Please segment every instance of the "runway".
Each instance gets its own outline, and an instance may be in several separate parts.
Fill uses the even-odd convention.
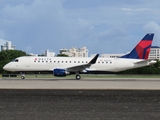
[[[156,120],[160,119],[160,91],[159,89],[160,85],[160,81],[158,78],[154,79],[117,79],[84,79],[80,80],[68,79],[27,79],[23,80],[19,79],[0,79],[0,116],[1,120],[29,120],[27,119],[36,120],[152,120]]]
[[[59,120],[160,120],[160,91],[154,90],[148,90],[150,91],[144,90],[24,90],[6,89],[4,90],[0,90],[0,116],[1,120]]]
[[[4,79],[0,79],[0,89],[57,89],[64,90],[62,89],[73,90],[80,90],[78,89],[87,90],[110,90],[114,89],[119,90],[160,90],[160,78],[90,78],[78,80],[66,78],[66,79],[59,78],[37,79],[27,79],[23,80],[19,79],[3,78]]]

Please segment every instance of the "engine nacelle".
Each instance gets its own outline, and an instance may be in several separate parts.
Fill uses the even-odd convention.
[[[66,70],[62,69],[54,69],[53,72],[54,76],[63,77],[67,76],[66,75]]]

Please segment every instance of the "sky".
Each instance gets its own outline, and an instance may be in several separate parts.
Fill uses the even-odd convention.
[[[41,54],[45,52],[47,49],[58,54],[60,49],[64,48],[68,49],[72,47],[80,48],[84,46],[88,48],[90,54],[105,54],[114,53],[112,54],[125,53],[130,52],[141,39],[148,33],[155,33],[153,44],[155,46],[160,46],[160,4],[159,0],[104,0],[0,0],[0,45],[2,45],[7,41],[11,41],[13,45],[15,45],[17,50],[21,50],[27,53]]]

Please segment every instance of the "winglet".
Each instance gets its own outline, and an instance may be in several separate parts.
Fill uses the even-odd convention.
[[[146,34],[146,35],[136,46],[130,53],[120,57],[121,58],[125,58],[140,59],[148,59],[149,53],[150,53],[150,49],[152,44],[152,42],[154,35],[153,33],[148,33],[150,34]]]
[[[100,54],[96,54],[96,56],[88,63],[91,64],[95,64],[99,55]]]

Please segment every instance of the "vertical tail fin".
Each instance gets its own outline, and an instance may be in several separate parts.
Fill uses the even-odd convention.
[[[148,59],[149,54],[152,43],[152,42],[154,35],[153,33],[148,33],[150,34],[146,34],[145,36],[136,46],[130,53],[120,57],[121,58],[125,58],[140,59]]]

